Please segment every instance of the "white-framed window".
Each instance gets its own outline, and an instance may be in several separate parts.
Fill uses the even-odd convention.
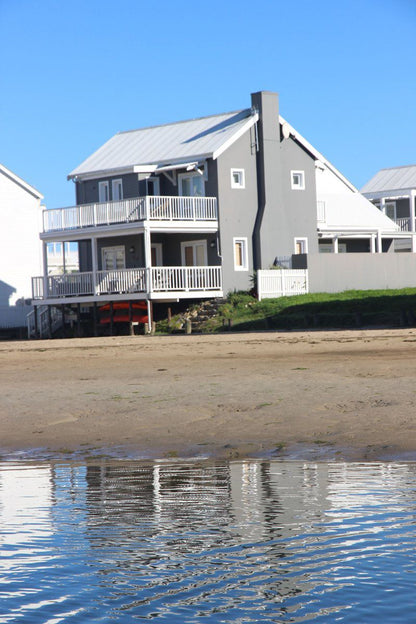
[[[294,253],[297,254],[307,254],[308,252],[308,239],[305,237],[294,238]]]
[[[160,196],[160,181],[159,177],[153,176],[149,176],[151,177],[146,178],[146,195],[151,196]]]
[[[193,241],[189,241],[181,242],[181,250],[182,266],[207,266],[207,240],[195,240]]]
[[[248,246],[246,237],[233,237],[234,261],[234,269],[237,271],[248,271]]]
[[[162,244],[163,243],[151,243],[151,265],[154,266],[163,266]]]
[[[292,190],[304,190],[305,188],[305,175],[304,171],[298,170],[292,170],[290,174],[291,176],[291,186]]]
[[[100,181],[98,185],[99,197],[99,202],[108,202],[109,200],[109,182],[107,181]]]
[[[124,269],[126,265],[125,262],[125,246],[114,246],[112,247],[103,247],[101,251],[102,257],[102,270],[113,270]]]
[[[231,188],[236,189],[244,189],[245,187],[245,173],[244,169],[238,169],[232,168],[231,171]]]
[[[122,179],[116,179],[112,180],[112,197],[113,201],[122,200],[123,198],[123,188]]]
[[[180,196],[190,196],[205,197],[205,186],[204,177],[196,172],[195,173],[179,174],[178,178],[179,184],[179,192]]]

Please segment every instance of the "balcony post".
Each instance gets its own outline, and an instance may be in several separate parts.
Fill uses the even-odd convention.
[[[43,267],[44,271],[43,276],[43,297],[45,300],[48,296],[48,261],[47,244],[44,240],[42,244],[43,262]]]
[[[151,238],[149,226],[145,224],[144,229],[144,242],[145,264],[147,280],[147,292],[152,292],[152,274],[151,270],[152,266],[151,261]]]
[[[91,240],[92,263],[93,281],[93,292],[95,295],[99,294],[97,291],[97,270],[98,266],[97,251],[97,241],[95,237],[92,237]]]
[[[415,191],[411,190],[409,196],[409,211],[410,225],[410,229],[411,233],[416,231],[415,224],[415,198],[416,194]]]

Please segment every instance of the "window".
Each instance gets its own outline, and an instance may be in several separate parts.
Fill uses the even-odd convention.
[[[247,242],[247,238],[233,238],[234,254],[234,268],[237,272],[239,270],[243,271],[248,270],[248,263]]]
[[[231,169],[231,188],[238,189],[244,189],[245,187],[245,174],[244,169]]]
[[[393,220],[397,219],[396,218],[396,202],[392,202],[390,201],[385,203],[384,208],[384,212],[386,216]]]
[[[292,190],[304,190],[305,188],[305,176],[304,171],[293,171],[292,169],[291,174],[291,186]]]
[[[160,196],[160,181],[158,177],[150,177],[146,179],[146,194],[149,196]]]
[[[106,247],[102,248],[102,270],[116,270],[125,268],[125,246],[116,246],[114,247]]]
[[[206,240],[197,240],[193,241],[181,242],[181,246],[182,266],[207,266],[207,244]]]
[[[334,251],[334,247],[332,243],[319,243],[319,253],[333,253]],[[344,243],[338,243],[338,253],[346,253],[346,244]]]
[[[108,181],[101,181],[98,186],[99,194],[99,202],[108,202],[109,200],[109,185]]]
[[[294,253],[297,254],[304,254],[308,253],[308,243],[307,238],[295,238],[294,241]]]
[[[120,200],[124,199],[123,198],[123,192],[122,179],[114,179],[116,180],[112,180],[112,197],[113,201]]]
[[[179,192],[181,196],[190,196],[205,197],[205,191],[204,178],[198,172],[193,174],[181,174],[178,176],[179,180]]]

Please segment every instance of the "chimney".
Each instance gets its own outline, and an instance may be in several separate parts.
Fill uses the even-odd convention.
[[[278,209],[281,204],[281,191],[280,187],[281,173],[280,138],[279,110],[278,97],[277,93],[266,91],[262,91],[251,94],[252,107],[259,113],[258,131],[257,173],[258,187],[258,210],[253,235],[254,269],[266,268],[275,254],[275,244],[273,240],[273,233],[276,229],[276,217]]]

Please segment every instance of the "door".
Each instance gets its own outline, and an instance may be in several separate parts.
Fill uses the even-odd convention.
[[[182,265],[191,267],[192,266],[207,266],[207,244],[205,240],[182,242],[181,245]]]
[[[125,268],[125,246],[118,246],[116,247],[112,247],[102,248],[102,269],[105,271],[117,270]]]

